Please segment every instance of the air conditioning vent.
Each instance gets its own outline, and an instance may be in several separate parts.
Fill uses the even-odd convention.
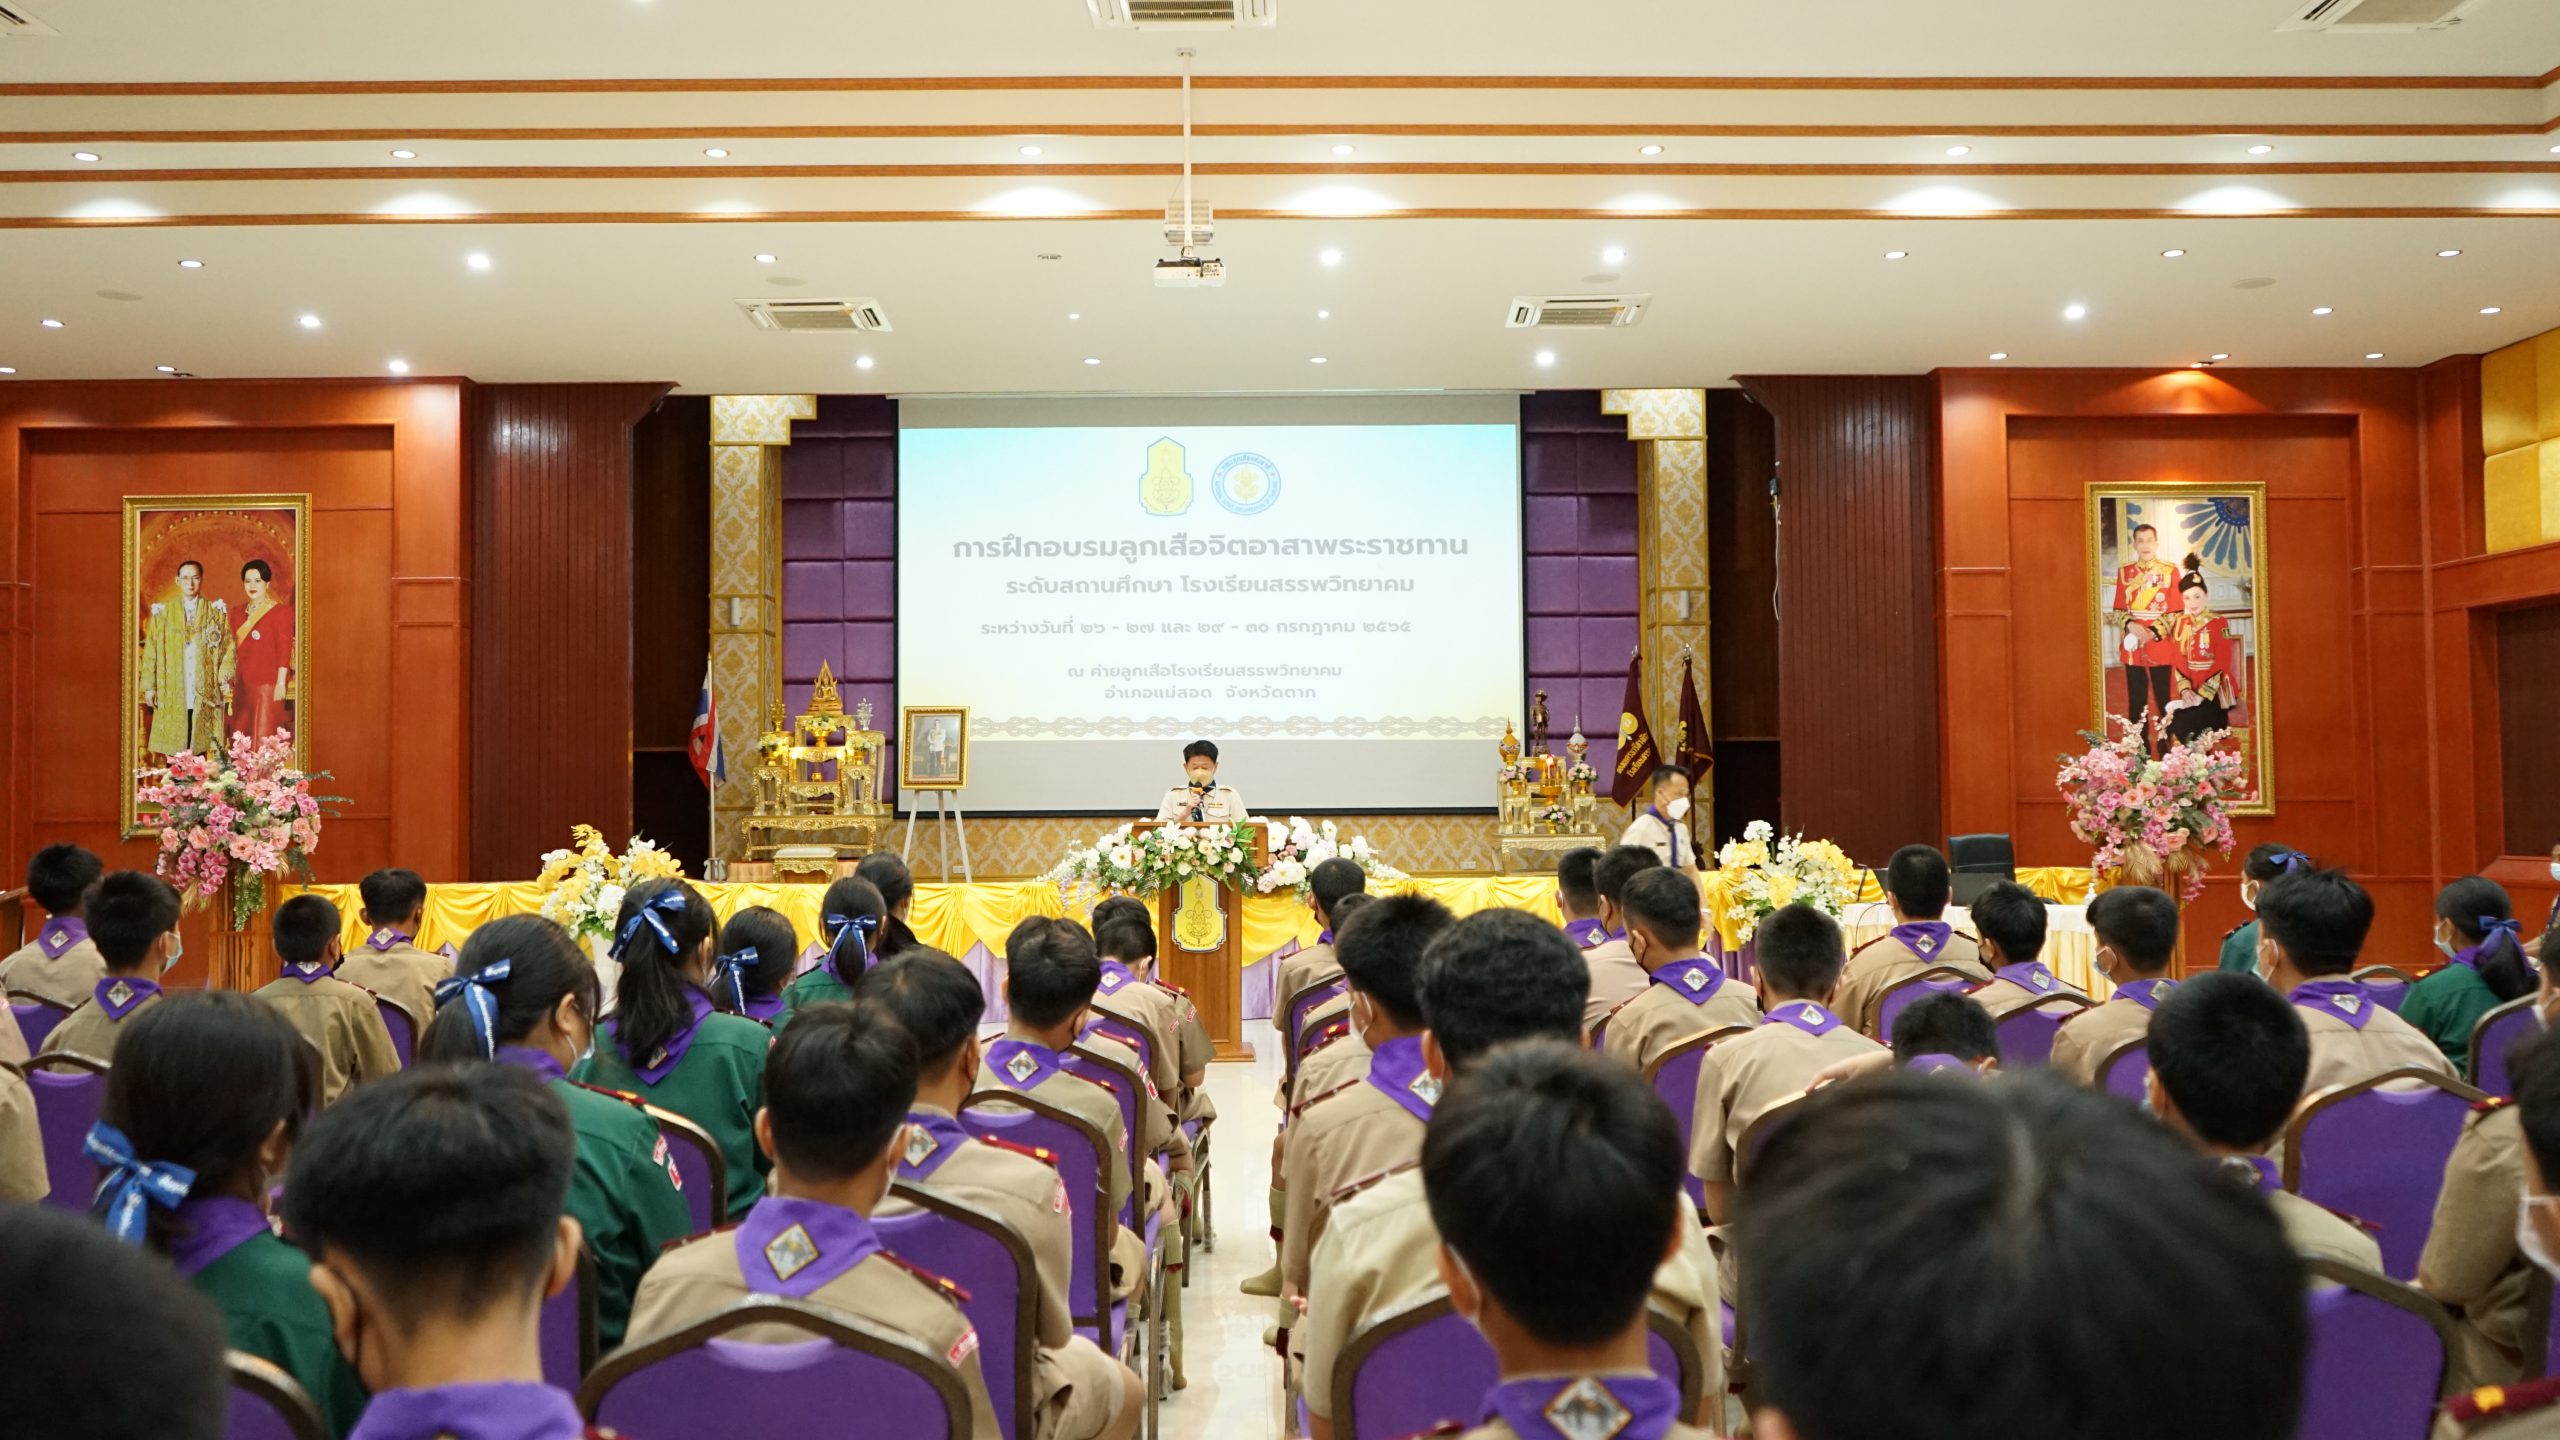
[[[2305,0],[2295,15],[2278,26],[2278,30],[2331,31],[2339,33],[2400,33],[2453,28],[2490,0]]]
[[[1167,202],[1164,229],[1164,244],[1169,247],[1201,246],[1213,243],[1215,235],[1214,210],[1210,205],[1195,202],[1191,207],[1188,228],[1185,224],[1184,205],[1178,195]]]
[[[60,32],[15,3],[0,3],[0,39],[46,37],[58,37]]]
[[[794,332],[885,332],[894,329],[881,304],[872,298],[779,300],[740,299],[736,302],[754,323],[763,329]]]
[[[1650,304],[1650,294],[1626,296],[1521,296],[1510,301],[1506,328],[1608,328],[1637,324]]]
[[[1185,29],[1250,27],[1267,28],[1275,25],[1277,0],[1085,0],[1096,28],[1113,29]]]

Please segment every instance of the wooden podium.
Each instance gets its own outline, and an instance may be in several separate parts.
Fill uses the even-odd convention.
[[[1214,1045],[1216,1059],[1224,1061],[1252,1060],[1255,1052],[1241,1041],[1241,971],[1243,967],[1243,893],[1234,886],[1200,876],[1159,892],[1156,897],[1157,971],[1161,979],[1186,991]],[[1258,824],[1253,826],[1250,842],[1256,867],[1268,863],[1268,832]],[[1163,822],[1146,820],[1133,827],[1139,833],[1159,828]]]

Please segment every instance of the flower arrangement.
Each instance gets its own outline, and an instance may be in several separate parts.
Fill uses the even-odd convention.
[[[544,890],[539,912],[562,925],[581,941],[609,940],[627,888],[645,879],[684,877],[681,862],[649,841],[636,835],[623,855],[616,857],[595,827],[581,824],[573,827],[572,847],[546,852],[537,882]]]
[[[1729,877],[1726,892],[1729,903],[1742,916],[1737,933],[1745,943],[1755,934],[1758,924],[1784,904],[1807,904],[1838,920],[1858,892],[1861,870],[1834,842],[1793,835],[1778,837],[1768,822],[1756,819],[1746,827],[1743,839],[1726,843],[1717,854],[1719,868]]]
[[[1400,881],[1410,877],[1378,857],[1364,835],[1342,839],[1335,821],[1328,819],[1312,825],[1305,818],[1292,816],[1285,821],[1269,819],[1271,863],[1255,878],[1254,888],[1265,895],[1287,889],[1303,900],[1310,894],[1312,869],[1328,860],[1341,857],[1355,862],[1373,882]]]
[[[1572,807],[1561,803],[1552,803],[1535,809],[1532,817],[1536,822],[1553,827],[1560,827],[1570,824],[1574,818]]]
[[[2151,884],[2167,876],[2177,877],[2182,901],[2191,903],[2202,894],[2207,871],[2202,852],[2209,847],[2229,856],[2235,845],[2227,805],[2244,783],[2244,757],[2218,747],[2226,731],[2208,731],[2153,758],[2139,731],[2120,717],[2110,717],[2110,736],[2087,731],[2079,732],[2089,747],[2083,754],[2058,756],[2057,783],[2066,802],[2073,834],[2096,847],[2091,863],[2093,877],[2115,872],[2129,884]]]
[[[1073,911],[1095,892],[1143,896],[1202,877],[1269,895],[1285,888],[1304,896],[1313,867],[1338,855],[1356,861],[1373,879],[1405,879],[1403,874],[1376,857],[1363,836],[1343,842],[1333,821],[1316,825],[1295,816],[1289,820],[1247,821],[1232,825],[1160,826],[1142,832],[1124,823],[1089,845],[1073,847],[1044,877],[1059,887],[1062,903]],[[1256,828],[1268,829],[1270,862],[1257,866],[1252,841]]]
[[[1525,786],[1533,782],[1535,775],[1535,767],[1523,759],[1505,762],[1497,767],[1497,781],[1504,786]]]
[[[312,878],[307,856],[318,844],[326,807],[343,803],[342,797],[313,795],[310,781],[329,778],[329,772],[306,772],[292,767],[293,744],[290,732],[278,730],[259,740],[235,733],[225,754],[177,753],[164,768],[138,770],[137,804],[157,807],[162,815],[156,869],[192,907],[231,884],[231,929],[243,930],[264,906],[266,876],[290,870],[302,881]]]
[[[1567,779],[1579,787],[1588,788],[1597,780],[1597,770],[1586,761],[1576,761],[1568,770]]]

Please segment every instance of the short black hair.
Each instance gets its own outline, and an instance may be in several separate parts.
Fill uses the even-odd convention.
[[[1935,920],[1942,915],[1950,900],[1952,883],[1950,863],[1943,853],[1926,844],[1911,844],[1898,849],[1889,860],[1883,879],[1884,887],[1908,919],[1915,921]]]
[[[1686,874],[1663,866],[1637,872],[1622,888],[1619,905],[1629,927],[1641,927],[1653,940],[1679,951],[1697,947],[1704,923],[1699,887]]]
[[[243,564],[240,571],[241,578],[245,578],[253,571],[257,572],[263,580],[272,583],[274,575],[273,565],[263,558],[252,558]]]
[[[909,901],[914,892],[914,883],[910,869],[898,853],[886,851],[877,851],[863,857],[856,865],[854,877],[871,884],[880,896],[886,909],[893,911]]]
[[[379,926],[405,923],[422,913],[430,892],[427,883],[413,870],[397,867],[374,870],[358,883],[364,917],[368,925]]]
[[[775,1157],[797,1174],[822,1182],[847,1179],[881,1156],[914,1103],[918,1079],[917,1044],[883,1005],[820,1005],[802,1013],[774,1042],[763,1068],[764,1109],[770,1123]]]
[[[1922,1055],[1947,1055],[1968,1063],[2001,1058],[1995,1020],[1985,1008],[1967,995],[1953,992],[1928,993],[1901,1009],[1892,1027],[1890,1041],[1896,1064],[1905,1064]]]
[[[1694,784],[1694,777],[1687,767],[1674,763],[1658,764],[1647,780],[1648,789],[1655,789],[1668,779],[1679,778]]]
[[[976,977],[964,965],[940,953],[916,950],[885,960],[861,976],[854,986],[855,1000],[878,1007],[912,1039],[921,1070],[938,1075],[945,1071],[969,1039],[976,1035],[986,1010],[986,997]]]
[[[1345,857],[1337,856],[1318,863],[1308,874],[1311,894],[1318,908],[1329,921],[1339,921],[1334,909],[1345,896],[1366,891],[1366,874],[1357,863]]]
[[[2269,843],[2255,846],[2244,859],[2243,877],[2265,883],[2297,870],[2316,868],[2315,863],[2307,856],[2285,845]]]
[[[1100,960],[1091,936],[1079,925],[1063,918],[1032,916],[1017,924],[1004,942],[1008,974],[1006,993],[1010,1010],[1031,1025],[1045,1029],[1062,1024],[1090,1003],[1101,979]]]
[[[0,1205],[0,1295],[0,1353],[11,1358],[6,1410],[12,1433],[100,1440],[222,1440],[230,1426],[224,1321],[212,1302],[162,1260],[117,1243],[94,1221],[46,1205]]]
[[[1597,847],[1582,846],[1566,851],[1559,859],[1556,870],[1558,889],[1566,906],[1574,911],[1591,912],[1596,910],[1599,896],[1596,883],[1596,868],[1603,855]]]
[[[1146,958],[1154,953],[1154,936],[1152,924],[1144,917],[1120,913],[1097,921],[1093,931],[1097,952],[1104,958],[1125,963]]]
[[[1504,1041],[1544,1036],[1579,1042],[1590,989],[1590,969],[1580,949],[1557,928],[1527,911],[1493,909],[1476,912],[1443,929],[1425,954],[1420,987],[1421,1018],[1452,1070],[1461,1070]]]
[[[1437,937],[1457,922],[1454,914],[1444,903],[1423,894],[1387,896],[1362,907],[1336,933],[1334,948],[1349,987],[1370,998],[1397,1027],[1412,1031],[1423,1024],[1419,995],[1420,973],[1425,952]]]
[[[2371,896],[2341,869],[2296,870],[2267,883],[2259,896],[2258,915],[2263,933],[2280,944],[2294,969],[2309,976],[2338,975],[2352,971],[2359,959],[2375,915]]]
[[[1338,935],[1341,927],[1349,922],[1350,917],[1362,909],[1377,902],[1381,897],[1364,890],[1342,896],[1328,911]]]
[[[280,1123],[289,1142],[298,1135],[321,1097],[317,1054],[278,1009],[241,991],[212,990],[176,993],[134,1015],[118,1042],[99,1117],[128,1136],[138,1159],[182,1166],[195,1173],[192,1196],[263,1196],[265,1185],[283,1177],[255,1175],[257,1153]],[[149,1244],[162,1250],[188,1227],[172,1210],[146,1205]]]
[[[794,926],[780,910],[757,904],[739,909],[723,925],[716,945],[723,956],[744,954],[750,958],[740,975],[747,999],[758,999],[776,994],[790,981],[800,948]]]
[[[2507,1052],[2507,1061],[2527,1147],[2547,1186],[2560,1176],[2560,1042],[2554,1042],[2546,1032],[2527,1036]]]
[[[2151,887],[2123,886],[2097,895],[2087,906],[2086,917],[2099,942],[2114,947],[2132,967],[2148,976],[2165,970],[2173,960],[2181,920],[2176,901],[2165,892]]]
[[[1550,1346],[1590,1347],[1608,1341],[1637,1323],[1685,1208],[1683,1147],[1675,1121],[1662,1099],[1628,1067],[1558,1039],[1531,1039],[1505,1044],[1482,1056],[1449,1086],[1424,1134],[1420,1166],[1432,1219],[1440,1237],[1494,1302],[1535,1339]],[[1523,1177],[1547,1177],[1551,1183],[1522,1183]]]
[[[1088,923],[1098,936],[1103,926],[1120,917],[1130,917],[1147,922],[1152,945],[1152,911],[1146,903],[1129,895],[1112,895],[1099,900],[1092,909]]]
[[[1756,966],[1777,999],[1819,999],[1833,990],[1848,959],[1840,927],[1826,914],[1808,904],[1795,903],[1779,906],[1757,926],[1754,937]]]
[[[1594,870],[1594,885],[1599,895],[1614,905],[1619,901],[1627,881],[1640,872],[1664,865],[1661,857],[1647,847],[1622,845],[1608,851],[1596,862]]]
[[[131,970],[142,964],[155,940],[178,925],[182,908],[178,893],[156,876],[147,872],[126,870],[109,873],[100,881],[88,905],[87,916],[90,937],[110,970]]]
[[[339,936],[343,920],[335,904],[321,895],[306,893],[291,897],[278,906],[272,921],[273,944],[279,956],[290,965],[305,966],[318,962],[324,955],[331,940]]]
[[[490,1048],[523,1040],[556,1011],[562,998],[572,999],[577,1012],[593,1024],[601,1009],[601,982],[590,955],[559,923],[536,913],[498,917],[472,931],[455,959],[456,976],[475,977],[503,961],[510,967],[507,977],[486,982],[485,988],[497,1005]],[[444,1000],[416,1044],[420,1061],[455,1061],[487,1058],[463,994]]]
[[[2290,1000],[2252,975],[2216,970],[2199,975],[2171,989],[2151,1015],[2146,1038],[2148,1065],[2172,1104],[2197,1136],[2211,1144],[2248,1152],[2262,1151],[2276,1138],[2302,1096],[2311,1061],[2307,1028]]]
[[[2493,942],[2487,936],[2489,923],[2513,921],[2512,901],[2504,888],[2486,876],[2474,875],[2454,879],[2440,890],[2435,904],[2435,915],[2451,924],[2459,937],[2469,946],[2477,947],[2475,970],[2500,1002],[2513,1001],[2537,989],[2538,975],[2524,955],[2518,933],[2502,930]]]
[[[27,893],[51,916],[77,915],[104,873],[100,858],[81,846],[60,843],[42,848],[30,860],[26,874]]]
[[[1969,908],[1969,915],[1980,936],[1997,944],[2003,964],[2023,964],[2039,959],[2046,940],[2048,921],[2045,903],[2025,887],[2011,880],[1994,883]]]
[[[1218,747],[1211,741],[1204,739],[1193,741],[1183,749],[1183,758],[1185,762],[1196,757],[1205,757],[1216,763],[1219,757]]]
[[[2266,1203],[2131,1107],[2043,1072],[1980,1085],[1951,1085],[1928,1075],[1894,1072],[1817,1091],[1760,1152],[1733,1232],[1740,1291],[1750,1298],[1750,1345],[1765,1404],[1785,1415],[1798,1434],[1829,1440],[1976,1440],[1983,1436],[2049,1434],[2088,1440],[2288,1440],[2295,1433],[2307,1339],[2303,1268]],[[1878,1345],[1880,1336],[1924,1337],[1916,1343]]]
[[[333,1250],[361,1272],[404,1332],[426,1315],[476,1316],[502,1304],[530,1301],[552,1263],[577,1144],[564,1103],[531,1071],[492,1064],[432,1064],[359,1086],[316,1119],[294,1156],[284,1198],[287,1232],[317,1259],[333,1259]]]

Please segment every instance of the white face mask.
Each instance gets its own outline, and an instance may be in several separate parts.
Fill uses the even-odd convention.
[[[2551,876],[2555,882],[2560,882],[2560,861],[2555,861],[2550,864],[2549,868]]]
[[[2560,1259],[2555,1259],[2545,1244],[2533,1219],[2534,1205],[2555,1203],[2554,1197],[2525,1194],[2520,1194],[2516,1227],[2516,1239],[2519,1250],[2527,1260],[2547,1274],[2560,1276]]]
[[[2241,898],[2245,907],[2253,913],[2257,910],[2258,893],[2255,887],[2251,885],[2244,885],[2241,890]]]
[[[182,936],[179,931],[173,929],[169,934],[171,944],[164,959],[163,970],[164,975],[178,964],[184,953]]]
[[[2458,948],[2454,943],[2439,934],[2435,940],[2436,947],[2448,960],[2452,959],[2459,953]]]
[[[1684,796],[1673,799],[1662,807],[1664,814],[1673,821],[1677,821],[1685,817],[1690,807],[1690,800]]]

